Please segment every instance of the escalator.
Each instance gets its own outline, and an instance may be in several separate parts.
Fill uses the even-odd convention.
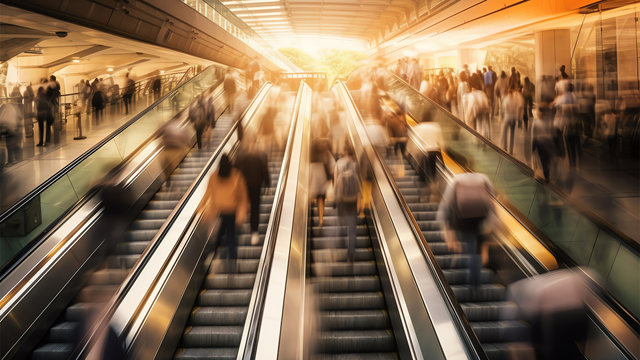
[[[262,189],[260,204],[259,241],[257,245],[251,245],[251,230],[248,217],[236,235],[238,240],[236,272],[224,261],[217,260],[213,261],[203,282],[175,353],[174,359],[236,359],[241,342],[255,284],[268,227],[271,217],[276,189],[279,183],[284,156],[284,151],[274,142],[270,142],[267,155],[270,180],[270,187]],[[293,109],[293,97],[288,97],[286,106],[277,113],[274,123],[276,128],[283,131],[289,127]],[[220,245],[216,253],[216,259],[225,258],[229,248]],[[224,236],[221,243],[225,243]]]
[[[212,133],[211,145],[200,150],[195,146],[173,172],[168,180],[152,198],[124,234],[121,241],[115,246],[115,252],[109,255],[101,266],[93,273],[65,311],[59,322],[52,327],[44,341],[43,345],[34,350],[32,357],[34,360],[57,359],[68,359],[74,349],[74,344],[82,334],[81,327],[88,326],[81,324],[88,319],[92,319],[103,310],[104,305],[113,297],[120,286],[185,193],[196,179],[232,126],[235,116],[226,112],[217,121]]]
[[[323,227],[319,227],[319,220],[317,203],[312,205],[312,217],[308,247],[310,254],[310,282],[317,292],[318,324],[319,328],[313,341],[317,358],[322,359],[337,358],[362,359],[366,358],[385,359],[398,359],[396,343],[375,259],[368,227],[363,217],[358,217],[357,223],[355,263],[351,264],[347,263],[348,232],[346,226],[342,226],[340,219],[332,201],[327,201],[324,205]]]

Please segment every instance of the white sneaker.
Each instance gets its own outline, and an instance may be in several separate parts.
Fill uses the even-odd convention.
[[[258,232],[253,232],[251,236],[251,245],[258,245],[260,240]]]

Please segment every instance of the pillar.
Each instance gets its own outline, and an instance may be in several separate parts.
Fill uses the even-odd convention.
[[[536,101],[539,102],[541,93],[543,76],[547,76],[556,77],[560,75],[559,67],[565,65],[565,70],[570,77],[572,76],[571,71],[571,37],[569,29],[558,29],[556,30],[548,30],[540,31],[535,33],[535,63],[536,85]]]

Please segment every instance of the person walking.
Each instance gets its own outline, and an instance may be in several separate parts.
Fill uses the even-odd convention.
[[[104,107],[104,100],[101,87],[97,79],[92,83],[92,90],[93,94],[92,99],[92,107],[94,108],[95,116],[95,120],[96,124],[99,124],[101,116],[102,116]]]
[[[422,76],[422,71],[419,60],[415,58],[412,58],[409,63],[407,73],[407,81],[410,85],[416,89],[419,89]]]
[[[499,112],[499,121],[503,121],[504,116],[502,103],[509,91],[509,81],[505,71],[502,71],[500,77],[496,82],[496,87],[495,85],[494,93],[496,97],[496,105]]]
[[[324,205],[329,184],[328,180],[332,178],[335,165],[334,155],[329,151],[327,139],[321,138],[316,138],[313,143],[310,155],[310,173],[309,196],[311,200],[316,200],[318,208],[319,222],[319,227],[323,226]]]
[[[196,131],[196,136],[198,149],[202,149],[202,138],[203,134],[209,125],[208,119],[206,115],[206,110],[201,95],[198,95],[192,102],[189,108],[189,118],[194,127]]]
[[[495,87],[497,79],[496,73],[492,70],[492,66],[490,64],[487,71],[484,74],[485,93],[487,97],[490,109],[490,118],[493,119],[494,113],[495,101]]]
[[[125,106],[125,114],[129,114],[129,108],[131,105],[133,95],[135,92],[135,83],[131,78],[130,80],[130,75],[128,72],[126,75],[126,86],[123,97],[123,101]]]
[[[162,81],[160,76],[159,76],[153,81],[152,86],[153,93],[154,99],[153,97],[154,102],[158,100],[160,98],[161,94],[162,85]]]
[[[355,160],[355,153],[350,144],[346,144],[345,155],[337,161],[334,171],[335,195],[335,201],[338,208],[338,213],[342,225],[347,227],[348,242],[347,247],[347,262],[351,264],[355,263],[355,258],[357,222],[357,217],[362,205],[362,195],[358,167]]]
[[[477,132],[485,137],[489,140],[491,140],[491,125],[490,125],[488,101],[485,93],[480,90],[480,79],[478,75],[474,74],[469,82],[471,89],[467,96],[468,97],[466,113],[467,124],[473,127]]]
[[[538,155],[542,169],[544,178],[546,181],[550,181],[550,172],[555,154],[557,153],[553,136],[553,131],[548,114],[549,110],[548,106],[541,106],[546,104],[541,104],[539,118],[532,120],[532,154],[534,165],[536,161],[535,158],[536,151]]]
[[[238,242],[236,235],[236,228],[245,223],[247,215],[248,197],[247,185],[245,179],[240,170],[233,168],[228,155],[226,153],[221,156],[218,169],[210,178],[202,203],[207,214],[206,219],[216,219],[219,215],[221,223],[217,236],[216,246],[224,245],[228,247],[227,256],[228,262],[227,266],[228,272],[233,273],[237,272],[236,262],[237,258]]]
[[[224,85],[225,91],[228,95],[229,103],[229,111],[233,114],[235,107],[235,101],[237,97],[236,77],[234,68],[228,67],[225,74],[224,81]]]
[[[517,84],[512,83],[509,92],[503,101],[503,111],[504,117],[502,125],[502,140],[501,142],[503,149],[513,155],[515,127],[517,121],[522,118],[524,106],[524,100],[521,93],[517,89]]]
[[[37,117],[39,132],[39,143],[35,146],[45,146],[45,141],[48,143],[51,137],[51,125],[53,124],[52,113],[51,105],[44,89],[44,87],[39,87],[37,95]],[[44,136],[46,131],[46,137]]]
[[[237,157],[234,166],[240,170],[246,182],[250,207],[251,245],[256,245],[260,242],[259,234],[261,187],[269,188],[271,179],[268,168],[268,157],[264,152],[258,151],[255,147],[255,141],[250,141],[246,138],[243,142],[243,149]]]
[[[524,99],[524,109],[523,114],[524,128],[526,132],[530,128],[528,127],[529,121],[533,119],[533,100],[535,96],[535,85],[530,81],[529,77],[525,77],[524,81],[524,85],[522,90],[522,94]]]
[[[466,254],[469,258],[470,284],[473,290],[472,294],[476,294],[481,282],[481,271],[482,265],[488,263],[488,247],[485,240],[495,226],[496,219],[492,197],[494,191],[490,180],[486,175],[477,173],[463,173],[455,176],[453,183],[446,188],[436,216],[437,220],[441,222],[444,240],[450,251]]]
[[[458,116],[463,122],[467,123],[467,117],[465,111],[467,107],[468,81],[467,83],[468,79],[466,72],[462,71],[459,75],[460,80],[458,84],[457,92],[458,104]]]

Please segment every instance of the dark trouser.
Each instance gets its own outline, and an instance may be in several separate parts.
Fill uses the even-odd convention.
[[[525,127],[527,127],[528,121],[528,120],[533,118],[533,111],[532,113],[533,105],[533,98],[531,97],[524,97],[524,114],[523,118],[525,121]]]
[[[575,169],[576,167],[577,159],[582,159],[582,151],[579,134],[573,134],[571,135],[566,135],[565,138],[567,149],[567,154],[569,158],[570,168]]]
[[[406,151],[406,140],[404,141],[396,141],[394,147],[394,152],[396,155],[399,148],[400,150],[402,155],[404,155]]]
[[[196,136],[198,149],[201,149],[202,145],[202,136],[204,132],[205,129],[203,128],[196,128]]]
[[[228,247],[227,258],[231,260],[237,260],[237,250],[238,242],[235,234],[236,230],[235,220],[236,216],[234,212],[233,214],[220,214],[221,226],[217,236],[217,242],[218,246],[223,245]],[[226,233],[226,237],[224,243],[221,242]]]
[[[431,179],[421,179],[426,183],[430,181],[434,181],[436,174],[436,158],[440,158],[442,162],[442,155],[440,151],[427,151],[427,155],[424,159],[423,168],[430,178]]]
[[[261,193],[260,195],[261,186],[248,186],[248,192],[250,203],[250,216],[251,232],[257,232],[259,228],[260,210],[260,199]]]
[[[124,96],[123,94],[123,99],[125,107],[125,111],[127,115],[129,112],[129,106],[131,105],[132,95],[130,94],[125,94]]]
[[[588,324],[589,320],[584,309],[578,308],[544,313],[532,320],[533,341],[535,346],[537,358],[548,360],[571,360],[578,359],[583,360],[584,357],[576,345],[577,342],[586,340]]]
[[[46,142],[48,145],[51,141],[51,134],[54,121],[54,117],[50,117],[46,119],[45,128],[46,126]]]
[[[514,119],[504,119],[502,127],[502,146],[504,150],[508,152],[512,155],[513,154],[514,140],[516,120]],[[510,143],[509,140],[509,135],[510,137]]]
[[[103,109],[101,108],[95,108],[95,120],[96,124],[98,124],[100,120],[100,118],[103,114]]]
[[[44,130],[45,132],[44,125],[46,121],[46,120],[44,116],[38,116],[37,120],[38,124],[39,134],[39,144],[44,144]]]
[[[607,142],[609,147],[610,157],[611,160],[615,159],[616,141],[616,137],[614,136],[608,136],[607,138]]]
[[[495,100],[494,91],[494,86],[492,83],[491,85],[487,85],[485,88],[485,92],[487,96],[490,109],[490,115],[492,119],[494,115],[494,98]]]
[[[21,134],[14,133],[10,135],[7,135],[6,139],[7,153],[7,159],[9,163],[13,163],[22,160],[21,141]]]
[[[343,226],[347,226],[348,236],[348,245],[347,258],[348,262],[354,262],[355,260],[357,221],[357,203],[341,203],[340,205],[339,214],[342,227]]]
[[[540,159],[543,171],[544,176],[547,181],[550,181],[550,173],[551,163],[554,155],[545,150],[542,150],[539,146],[538,148],[538,152]]]
[[[481,283],[481,261],[479,241],[479,235],[474,232],[469,232],[457,231],[456,234],[458,239],[462,245],[463,251],[464,254],[469,255],[469,283],[475,290]]]

